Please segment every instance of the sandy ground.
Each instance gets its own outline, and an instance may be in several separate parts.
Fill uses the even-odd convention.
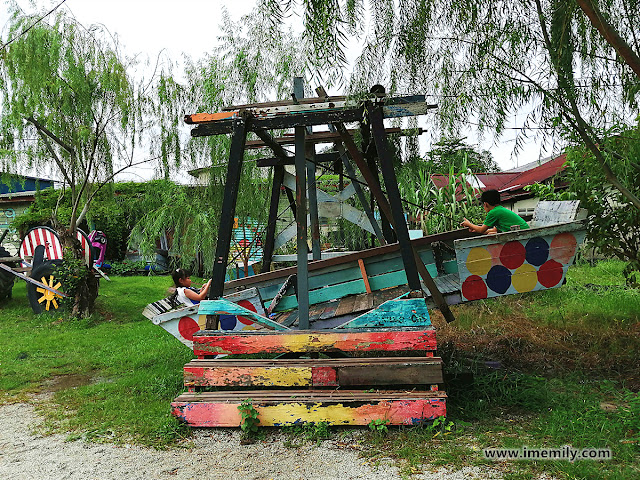
[[[234,480],[365,479],[378,480],[402,478],[398,469],[389,458],[374,465],[359,457],[356,439],[324,441],[320,446],[309,444],[297,448],[285,447],[284,438],[274,438],[251,445],[240,445],[240,434],[239,430],[213,429],[201,429],[196,432],[188,448],[179,448],[163,451],[143,447],[88,443],[82,440],[67,441],[64,435],[40,435],[37,428],[41,421],[31,404],[0,405],[0,479],[25,480],[143,480],[165,479],[178,480]],[[502,479],[500,472],[490,468],[467,467],[456,471],[426,468],[423,472],[410,478],[422,480]]]

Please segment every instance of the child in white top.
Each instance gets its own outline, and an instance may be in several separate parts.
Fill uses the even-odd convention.
[[[173,271],[172,275],[176,288],[176,297],[177,301],[185,305],[189,306],[198,304],[202,300],[206,298],[212,281],[210,280],[198,290],[190,286],[193,283],[191,282],[190,275],[186,270],[180,268]]]

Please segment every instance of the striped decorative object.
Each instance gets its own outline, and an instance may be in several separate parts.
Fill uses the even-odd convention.
[[[45,260],[61,260],[63,257],[63,250],[57,234],[53,229],[45,226],[39,226],[29,230],[22,241],[19,251],[19,255],[22,260],[22,267],[29,267],[36,247],[42,244],[45,248]],[[86,234],[78,228],[76,235],[81,244],[87,266],[91,264],[91,244]]]

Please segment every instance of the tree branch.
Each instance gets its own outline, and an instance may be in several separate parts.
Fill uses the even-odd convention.
[[[595,2],[591,0],[576,0],[578,5],[589,19],[593,27],[597,29],[601,35],[616,51],[636,74],[640,79],[640,58],[633,50],[625,40],[621,37],[613,26],[607,22]]]

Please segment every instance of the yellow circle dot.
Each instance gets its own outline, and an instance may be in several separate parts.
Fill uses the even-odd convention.
[[[538,283],[537,272],[534,266],[525,263],[515,270],[511,278],[512,284],[516,291],[520,293],[532,291]]]
[[[490,253],[484,248],[480,247],[471,248],[466,261],[466,266],[471,274],[481,276],[486,274],[492,266],[492,258]]]

